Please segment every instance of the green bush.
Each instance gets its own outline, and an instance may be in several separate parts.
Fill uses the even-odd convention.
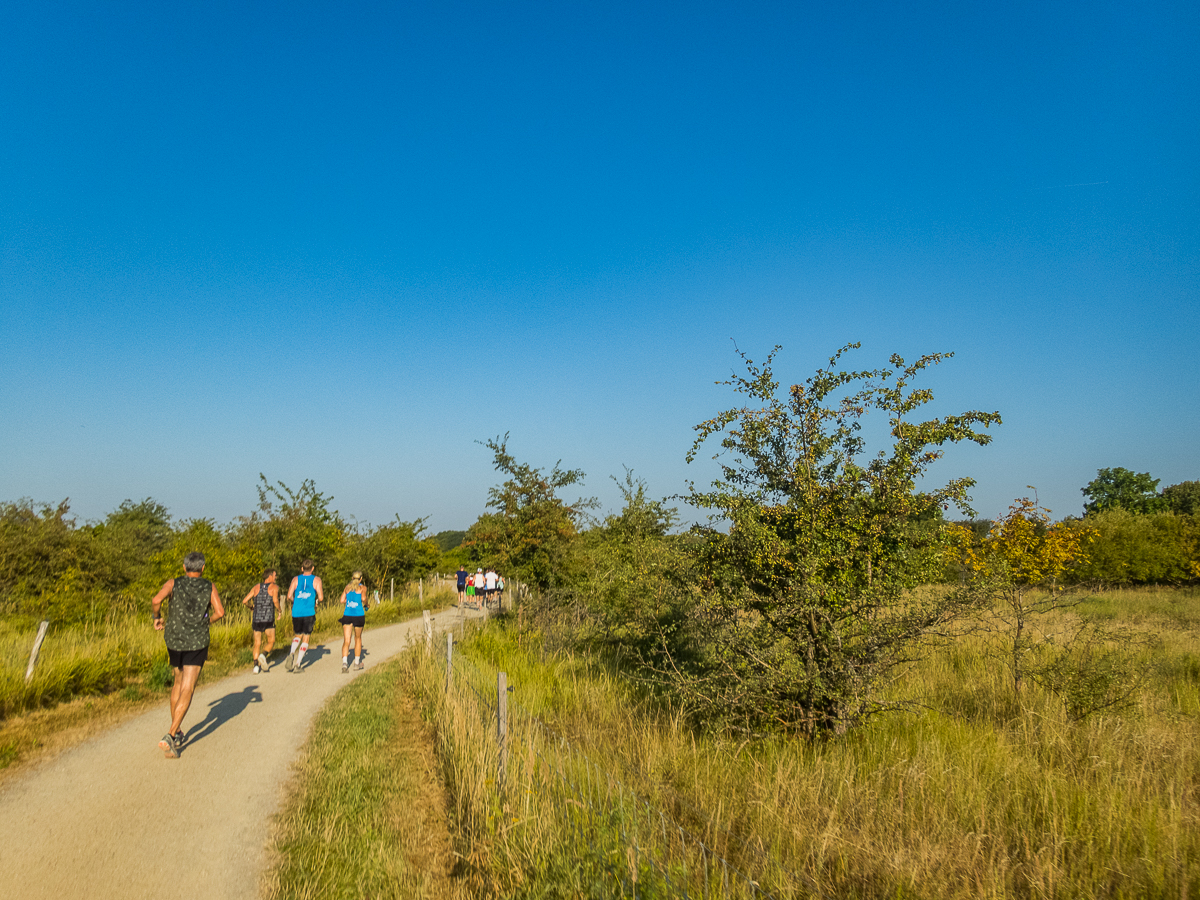
[[[1088,558],[1075,566],[1072,573],[1079,581],[1118,585],[1143,584],[1180,584],[1200,579],[1200,526],[1194,517],[1165,512],[1138,514],[1114,507],[1073,523],[1094,529],[1098,537],[1090,544]]]

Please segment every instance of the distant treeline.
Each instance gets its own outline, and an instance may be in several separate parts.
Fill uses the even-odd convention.
[[[306,558],[312,558],[330,592],[339,591],[355,569],[363,572],[369,587],[386,590],[392,578],[401,583],[435,570],[442,555],[442,543],[455,543],[453,532],[427,538],[423,520],[393,522],[366,528],[348,523],[309,479],[296,490],[260,478],[258,509],[223,526],[208,519],[173,521],[165,507],[152,499],[125,502],[98,524],[81,524],[72,516],[67,500],[53,506],[24,500],[0,504],[0,613],[45,617],[60,622],[83,622],[144,607],[162,581],[180,575],[183,556],[196,549],[207,557],[206,573],[226,600],[238,600],[259,579],[266,566],[278,569],[280,582],[286,585]]]
[[[1069,566],[1063,576],[1073,582],[1101,586],[1180,585],[1200,581],[1200,481],[1186,481],[1157,490],[1160,479],[1119,467],[1099,470],[1095,479],[1080,490],[1087,499],[1084,517],[1068,517],[1063,521],[1072,528],[1088,530],[1090,539],[1085,544],[1085,554]],[[989,519],[955,523],[969,527],[980,540],[986,537],[993,524]],[[957,572],[952,565],[946,579],[953,580]]]

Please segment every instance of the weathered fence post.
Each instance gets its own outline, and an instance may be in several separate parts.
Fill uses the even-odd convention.
[[[39,626],[28,664],[25,676],[25,683],[28,684],[32,679],[41,647],[49,626],[49,621],[43,620]]]
[[[427,652],[427,656],[432,654],[432,643],[433,633],[431,617],[428,610],[423,610],[423,625]]]
[[[497,673],[497,691],[498,711],[497,720],[499,753],[498,758],[497,783],[499,790],[503,795],[507,765],[507,741],[508,723],[507,700],[507,684],[506,673],[502,671]]]
[[[446,692],[449,693],[451,687],[452,677],[453,636],[453,631],[447,631],[446,662]]]
[[[392,577],[390,581],[390,598],[394,603],[394,577]]]
[[[423,605],[424,600],[423,599],[423,577],[419,581],[419,602]]]

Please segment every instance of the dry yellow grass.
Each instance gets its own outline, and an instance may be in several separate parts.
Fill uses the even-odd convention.
[[[481,892],[497,896],[533,896],[553,879],[575,891],[602,884],[598,896],[617,896],[633,870],[620,853],[644,825],[616,815],[582,828],[576,811],[552,787],[601,782],[606,804],[614,806],[605,778],[617,778],[736,864],[797,897],[816,889],[829,896],[961,898],[1200,897],[1200,591],[1113,591],[1061,616],[1087,615],[1135,624],[1160,636],[1158,650],[1130,650],[1155,671],[1132,708],[1072,722],[1059,698],[1029,684],[1017,702],[1006,670],[989,650],[987,635],[972,635],[932,653],[894,685],[895,694],[922,700],[921,711],[882,717],[841,740],[812,744],[781,738],[749,744],[697,733],[678,717],[646,700],[599,661],[567,656],[548,658],[518,648],[512,635],[492,629],[466,641],[459,651],[484,673],[474,679],[485,700],[462,688],[446,699],[438,662],[410,662],[439,737],[439,754]],[[515,701],[571,740],[595,767],[569,753],[564,763],[539,728],[524,729],[509,758],[507,795],[496,791],[494,723],[488,717],[488,686],[496,667],[507,671]],[[640,836],[640,862],[655,853],[696,875],[697,854],[647,831]]]

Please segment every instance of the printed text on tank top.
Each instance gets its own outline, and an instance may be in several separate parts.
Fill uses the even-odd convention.
[[[305,617],[315,615],[316,595],[314,583],[315,575],[310,574],[306,575],[302,574],[297,577],[297,585],[293,597],[292,617]]]

